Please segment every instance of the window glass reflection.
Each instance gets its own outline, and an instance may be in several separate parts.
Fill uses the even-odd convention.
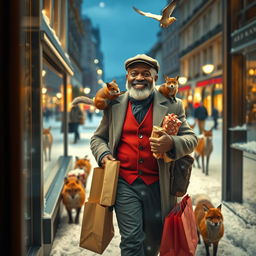
[[[246,68],[246,77],[247,75],[246,84],[246,112],[247,134],[247,140],[249,141],[256,140],[256,51],[255,51],[247,55]]]
[[[43,118],[42,137],[43,159],[44,181],[44,193],[46,194],[56,174],[58,165],[58,158],[64,154],[64,138],[62,130],[62,123],[64,107],[63,86],[63,76],[60,74],[44,61],[42,72],[42,88],[41,92],[42,100],[42,110]]]

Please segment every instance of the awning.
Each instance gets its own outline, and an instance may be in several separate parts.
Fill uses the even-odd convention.
[[[222,83],[222,77],[215,77],[217,78],[212,78],[202,81],[197,82],[196,87],[201,87],[214,84],[221,83]]]
[[[191,89],[191,85],[184,85],[186,86],[179,87],[178,91],[180,92],[183,91],[190,90]]]

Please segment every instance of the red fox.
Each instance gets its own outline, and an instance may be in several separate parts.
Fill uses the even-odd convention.
[[[166,82],[159,87],[158,91],[164,95],[165,97],[170,98],[174,98],[176,95],[178,91],[178,81],[179,77],[177,76],[174,78],[170,78],[172,77],[165,76],[165,80]]]
[[[65,177],[64,180],[64,185],[62,190],[62,194],[63,204],[65,205],[68,215],[69,219],[69,223],[73,223],[72,213],[72,209],[76,209],[76,213],[75,222],[77,225],[79,222],[79,215],[82,207],[85,201],[85,190],[79,178],[79,176],[77,177],[72,176],[70,177]]]
[[[87,155],[83,158],[79,159],[80,158],[76,156],[76,160],[74,168],[74,170],[69,171],[68,174],[69,178],[71,176],[80,176],[80,179],[85,188],[86,187],[87,179],[90,173],[92,165],[91,166],[90,160]]]
[[[201,168],[199,161],[199,157],[203,158],[202,159],[202,172],[206,174],[204,175],[208,175],[209,166],[209,162],[210,156],[213,150],[212,136],[213,136],[212,130],[204,130],[202,135],[199,135],[198,138],[198,143],[195,149],[194,150],[194,157],[196,160],[199,169],[200,168]],[[206,156],[206,165],[204,161]]]
[[[223,216],[221,212],[221,205],[220,205],[216,208],[215,209],[211,202],[206,196],[205,199],[203,197],[197,201],[196,206],[194,212],[196,221],[199,244],[200,242],[200,234],[201,234],[205,245],[206,253],[207,256],[210,256],[209,250],[209,246],[213,243],[213,255],[216,256],[218,247],[219,240],[223,237],[224,231]]]
[[[75,98],[72,102],[72,104],[77,104],[82,103],[95,106],[98,109],[102,110],[106,109],[110,101],[115,99],[122,94],[126,92],[120,92],[120,90],[117,83],[116,84],[116,80],[112,80],[110,83],[106,83],[107,86],[104,87],[98,90],[94,99],[91,99],[85,96],[80,96]]]

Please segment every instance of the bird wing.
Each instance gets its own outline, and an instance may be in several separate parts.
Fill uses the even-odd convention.
[[[174,10],[176,6],[177,1],[175,0],[174,0],[162,10],[163,19],[169,18],[172,13]]]
[[[160,15],[156,15],[148,12],[144,12],[140,10],[135,7],[132,8],[138,13],[147,17],[155,19],[159,21],[161,20],[162,16]]]

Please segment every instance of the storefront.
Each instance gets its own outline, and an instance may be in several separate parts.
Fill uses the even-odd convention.
[[[66,51],[67,39],[66,33],[67,7],[67,1],[11,1],[1,2],[1,14],[5,19],[5,25],[1,25],[1,30],[6,36],[1,45],[1,59],[4,68],[1,72],[1,76],[4,80],[1,90],[1,111],[2,115],[1,130],[3,141],[1,145],[2,166],[1,183],[1,195],[6,195],[0,198],[1,205],[6,206],[4,212],[1,216],[1,243],[3,251],[8,251],[7,255],[48,255],[54,238],[59,219],[61,193],[64,177],[72,164],[72,157],[68,156],[67,129],[67,118],[68,106],[72,98],[72,89],[67,85],[70,78],[73,74],[73,68]],[[51,150],[50,155],[45,139],[51,131]],[[45,149],[48,154],[43,154]]]
[[[203,104],[207,109],[209,115],[211,115],[213,107],[217,109],[220,115],[222,114],[222,94],[223,96],[222,89],[222,77],[213,77],[211,78],[206,80],[200,81],[197,82],[195,87],[194,94],[194,102],[202,102]]]
[[[224,78],[224,108],[223,143],[223,199],[227,201],[232,201],[245,204],[249,209],[255,212],[256,208],[255,185],[256,175],[255,169],[256,163],[256,67],[256,0],[248,1],[225,1],[224,28]]]

